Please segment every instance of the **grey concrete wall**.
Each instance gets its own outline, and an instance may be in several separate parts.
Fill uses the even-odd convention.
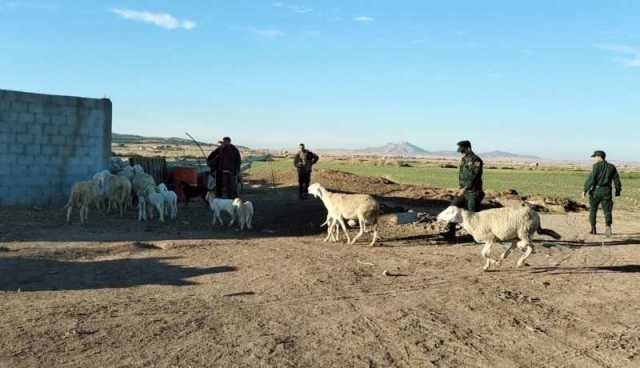
[[[34,205],[39,206],[60,205],[66,202],[72,185],[77,181],[90,179],[96,172],[108,168],[111,155],[111,131],[112,105],[110,100],[48,95],[4,90],[0,89],[0,206],[17,205]]]

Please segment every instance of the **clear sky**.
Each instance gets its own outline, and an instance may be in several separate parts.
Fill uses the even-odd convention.
[[[114,132],[183,137],[186,130],[200,139],[212,141],[228,134],[237,143],[254,147],[293,148],[302,140],[312,148],[353,148],[406,140],[430,150],[453,149],[457,140],[471,139],[478,151],[500,150],[541,155],[548,158],[577,159],[588,157],[593,149],[606,149],[613,159],[640,160],[640,1],[595,0],[531,1],[426,1],[368,1],[156,0],[0,0],[0,88],[59,94],[111,98],[114,104],[113,126]]]

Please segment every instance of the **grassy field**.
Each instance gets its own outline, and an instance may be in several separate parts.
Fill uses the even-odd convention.
[[[514,189],[523,194],[534,194],[548,196],[556,196],[570,198],[577,200],[581,199],[581,195],[588,172],[556,169],[550,170],[504,169],[486,169],[484,174],[485,188],[489,191],[502,191]],[[406,184],[424,185],[443,188],[452,188],[457,187],[457,168],[442,168],[428,162],[413,162],[411,167],[377,166],[368,162],[355,164],[348,161],[330,160],[321,160],[316,167],[320,169],[332,169],[351,173],[362,176],[369,176],[386,177],[396,182]],[[633,209],[640,209],[640,172],[622,172],[621,176],[623,184],[623,196],[617,200],[616,206],[620,208]],[[293,172],[294,168],[290,160],[277,160],[273,162],[273,169],[278,172],[289,170]],[[254,170],[270,170],[270,163],[259,162],[254,164]]]

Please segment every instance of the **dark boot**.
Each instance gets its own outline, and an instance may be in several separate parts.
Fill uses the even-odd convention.
[[[595,235],[597,234],[596,227],[596,225],[592,225],[591,228],[590,234]]]
[[[610,225],[607,225],[605,231],[605,237],[609,238],[610,237],[612,236],[612,229]]]
[[[455,243],[456,241],[456,224],[452,223],[448,223],[448,228],[446,232],[442,234],[445,240],[449,243]]]

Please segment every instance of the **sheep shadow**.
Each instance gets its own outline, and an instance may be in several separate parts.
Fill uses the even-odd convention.
[[[591,267],[534,267],[529,270],[530,273],[535,274],[560,275],[583,274],[606,273],[640,273],[640,265],[634,264],[629,264],[627,265],[595,266]]]
[[[22,292],[115,289],[149,285],[178,286],[199,285],[190,279],[201,276],[218,274],[237,271],[237,267],[227,266],[222,266],[203,268],[187,267],[170,264],[177,257],[162,257],[138,259],[125,259],[94,261],[67,261],[37,258],[9,257],[0,259],[0,291],[12,291],[21,290]]]

